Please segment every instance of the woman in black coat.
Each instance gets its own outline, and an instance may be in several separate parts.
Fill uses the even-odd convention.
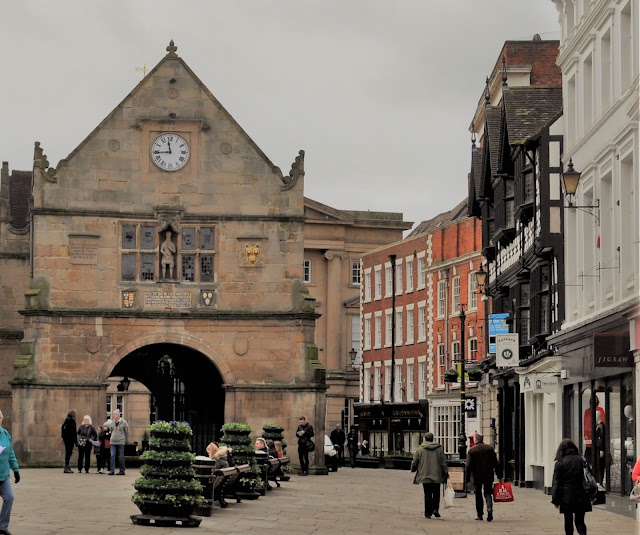
[[[76,409],[71,409],[68,413],[61,427],[61,435],[65,448],[65,458],[64,473],[73,473],[69,465],[73,449],[77,442],[77,434],[76,413]]]
[[[574,442],[569,439],[563,439],[560,444],[555,458],[556,462],[553,476],[552,491],[552,502],[564,515],[565,535],[572,535],[574,522],[579,535],[587,535],[587,529],[584,521],[585,513],[592,510],[590,499],[584,489],[583,482],[584,474],[583,469],[585,461]]]

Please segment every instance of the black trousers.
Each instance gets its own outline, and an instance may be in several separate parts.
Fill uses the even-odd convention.
[[[493,511],[493,482],[486,481],[484,482],[475,481],[474,479],[475,489],[475,495],[477,516],[482,518],[483,514],[483,497],[486,502],[487,506],[487,511],[489,512]]]
[[[91,454],[93,447],[91,443],[87,441],[87,443],[83,446],[78,446],[78,470],[81,471],[84,465],[85,471],[89,471],[91,459]]]
[[[353,469],[355,466],[355,464],[358,451],[357,449],[349,449],[350,461],[350,465]]]
[[[298,452],[300,464],[300,469],[302,473],[308,473],[309,465],[309,453],[306,445],[298,447]]]
[[[425,511],[425,515],[431,516],[435,512],[439,511],[440,497],[440,483],[423,483],[424,497]]]
[[[587,535],[587,529],[586,525],[584,521],[585,517],[585,511],[572,513],[570,512],[564,512],[564,526],[566,535],[573,535],[573,524],[575,519],[575,525],[578,535]]]
[[[64,442],[65,448],[65,466],[69,465],[75,443],[75,442],[66,441]]]

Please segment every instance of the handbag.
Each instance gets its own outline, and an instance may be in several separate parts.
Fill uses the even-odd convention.
[[[583,462],[583,487],[585,492],[590,500],[596,497],[598,490],[598,486],[596,481],[592,473],[586,460],[586,458]]]
[[[630,501],[634,503],[640,503],[640,477],[635,483],[629,497]]]
[[[514,501],[514,497],[511,485],[509,482],[499,482],[494,484],[493,489],[493,501],[497,503],[505,503]]]
[[[454,503],[455,496],[455,492],[451,484],[451,482],[448,482],[444,492],[444,508],[446,509],[452,507],[453,507]]]
[[[307,448],[308,452],[313,452],[315,449],[315,444],[312,440],[308,440],[306,446],[307,444]]]
[[[83,447],[85,446],[87,442],[87,438],[85,437],[78,436],[77,439],[77,443],[78,447]]]

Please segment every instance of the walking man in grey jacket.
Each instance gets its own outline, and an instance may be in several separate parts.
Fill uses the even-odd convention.
[[[116,452],[119,458],[119,471],[117,475],[125,475],[125,468],[124,449],[128,438],[129,428],[128,424],[120,415],[120,411],[116,408],[112,414],[112,419],[108,420],[105,424],[111,431],[110,446],[110,469],[108,473],[110,475],[114,475],[115,471],[115,464]]]
[[[424,441],[418,448],[414,454],[411,466],[411,472],[415,472],[414,484],[423,483],[425,511],[425,517],[430,519],[432,515],[440,519],[439,507],[440,499],[439,487],[448,477],[448,468],[443,448],[439,443],[435,442],[433,433],[427,432],[424,437]]]

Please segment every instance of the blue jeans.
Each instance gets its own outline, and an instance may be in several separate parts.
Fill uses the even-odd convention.
[[[14,495],[11,487],[10,478],[0,482],[0,496],[3,501],[2,507],[0,511],[0,529],[4,530],[8,529],[12,507],[14,499]]]
[[[112,444],[110,446],[110,471],[114,473],[115,466],[116,450],[119,457],[119,466],[120,472],[124,473],[125,469],[124,448],[125,448],[124,444],[120,444],[116,445]]]

